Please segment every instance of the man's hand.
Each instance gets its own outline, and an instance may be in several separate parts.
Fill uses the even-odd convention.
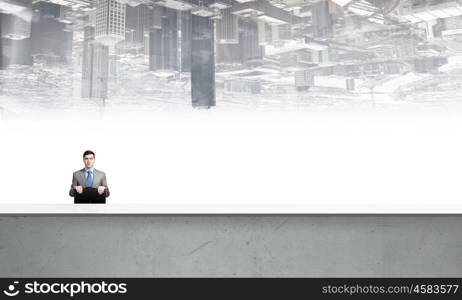
[[[98,189],[98,194],[103,194],[105,190],[105,186],[99,186]]]
[[[76,186],[75,189],[79,194],[82,194],[83,190],[83,187],[81,186]]]

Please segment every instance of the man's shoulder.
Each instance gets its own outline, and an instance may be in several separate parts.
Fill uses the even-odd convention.
[[[102,171],[97,169],[94,169],[95,174],[96,173],[100,173],[101,175],[105,175],[105,172]]]
[[[78,170],[73,172],[73,174],[76,174],[84,171],[84,169],[80,169]]]

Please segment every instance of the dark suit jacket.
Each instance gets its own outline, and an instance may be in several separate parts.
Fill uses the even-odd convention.
[[[74,197],[76,192],[75,187],[76,186],[81,186],[85,188],[86,187],[85,168],[82,169],[74,172],[73,175],[71,187],[69,193],[70,197]],[[105,189],[104,196],[107,197],[111,194],[108,187],[105,173],[94,168],[93,173],[93,186],[91,187],[98,188],[98,186],[105,186]]]

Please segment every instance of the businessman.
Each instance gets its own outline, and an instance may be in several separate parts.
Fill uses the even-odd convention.
[[[88,150],[83,153],[83,160],[85,167],[82,169],[74,172],[73,175],[71,187],[69,193],[70,197],[74,197],[77,193],[82,194],[84,188],[89,187],[96,188],[99,195],[104,195],[104,197],[108,197],[110,194],[107,182],[105,173],[94,168],[95,156],[94,152]]]

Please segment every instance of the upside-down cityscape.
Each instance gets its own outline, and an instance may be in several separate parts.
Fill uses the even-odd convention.
[[[0,82],[0,110],[13,110],[20,101],[30,105],[47,105],[48,101],[64,107],[74,101],[119,102],[128,104],[140,101],[156,105],[183,105],[206,109],[218,105],[244,105],[282,103],[301,105],[305,103],[353,103],[374,102],[435,104],[460,102],[462,94],[462,1],[454,0],[0,0],[1,39]]]

